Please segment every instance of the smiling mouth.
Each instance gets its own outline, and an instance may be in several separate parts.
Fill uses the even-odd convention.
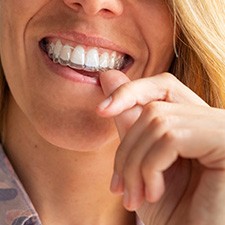
[[[126,54],[110,50],[110,49],[99,48],[94,46],[86,46],[78,44],[79,45],[71,46],[70,44],[64,43],[59,39],[43,38],[39,44],[42,49],[54,63],[69,67],[72,69],[77,70],[81,72],[83,71],[90,72],[94,72],[93,73],[111,70],[113,69],[122,71],[126,69],[133,61],[132,57]]]

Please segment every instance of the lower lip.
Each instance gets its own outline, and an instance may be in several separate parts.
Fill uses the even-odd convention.
[[[42,49],[40,49],[45,62],[50,69],[52,71],[57,75],[58,75],[64,78],[73,82],[93,85],[100,86],[100,83],[98,78],[97,77],[93,77],[82,75],[84,74],[79,73],[79,70],[74,70],[66,66],[62,66],[62,65],[58,63],[54,63]]]

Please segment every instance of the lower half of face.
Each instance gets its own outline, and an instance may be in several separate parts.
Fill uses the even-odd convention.
[[[42,0],[33,4],[28,0],[18,2],[14,0],[8,0],[6,4],[1,0],[1,27],[5,28],[0,32],[1,44],[1,58],[7,80],[12,94],[18,106],[32,126],[43,139],[59,147],[77,150],[88,150],[95,149],[114,141],[117,137],[117,132],[113,120],[100,118],[96,113],[96,106],[105,98],[98,79],[99,72],[111,69],[117,69],[123,71],[132,80],[166,71],[169,67],[173,56],[172,52],[172,29],[169,11],[165,5],[155,1],[130,3],[124,7],[126,1],[122,1],[120,6],[107,0],[102,9],[98,3],[82,1],[78,4],[74,1]],[[96,9],[96,15],[91,14],[87,9],[92,9]]]

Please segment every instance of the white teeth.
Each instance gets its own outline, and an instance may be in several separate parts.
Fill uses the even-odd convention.
[[[51,59],[56,63],[60,63],[61,65],[68,66],[75,69],[80,69],[93,72],[98,71],[105,71],[111,69],[118,69],[118,70],[122,68],[124,64],[124,55],[120,53],[115,52],[115,51],[110,54],[106,52],[107,50],[101,54],[99,54],[98,48],[89,48],[86,52],[84,47],[80,45],[76,46],[75,48],[68,45],[63,45],[61,41],[59,39],[55,44],[53,43],[49,43],[47,47],[48,54]]]
[[[111,55],[110,61],[109,64],[109,68],[112,69],[115,67],[116,56],[116,52],[113,52]]]
[[[70,59],[71,55],[71,50],[70,46],[66,45],[61,49],[61,50],[59,58],[59,63],[63,65],[67,65]]]
[[[57,63],[59,58],[60,53],[63,46],[60,40],[59,39],[56,43],[55,47],[54,45],[53,57],[53,61]]]
[[[99,62],[99,67],[103,70],[107,68],[109,64],[109,54],[107,52],[103,53],[100,57]]]
[[[78,46],[73,50],[70,60],[72,68],[73,67],[82,69],[84,68],[85,60],[85,51],[83,47],[82,46]]]
[[[98,69],[99,65],[99,55],[97,49],[91,49],[87,52],[86,57],[86,59],[85,64],[86,68],[91,71],[95,71],[97,67]]]

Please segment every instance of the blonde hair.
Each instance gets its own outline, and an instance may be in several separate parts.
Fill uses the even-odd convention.
[[[175,57],[170,69],[170,72],[174,74],[180,80],[189,87],[202,98],[211,106],[223,108],[225,100],[225,25],[225,5],[224,0],[167,0],[169,6],[174,16],[174,20],[177,25],[176,50],[179,58]],[[9,92],[2,68],[0,68],[0,131],[2,131],[3,119],[7,103],[7,96]]]
[[[175,58],[171,68],[171,72],[176,75],[179,79],[189,87],[210,105],[216,107],[224,108],[225,98],[225,24],[225,4],[224,0],[215,0],[211,1],[207,0],[168,0],[169,5],[173,14],[178,27],[176,47],[178,58]]]

